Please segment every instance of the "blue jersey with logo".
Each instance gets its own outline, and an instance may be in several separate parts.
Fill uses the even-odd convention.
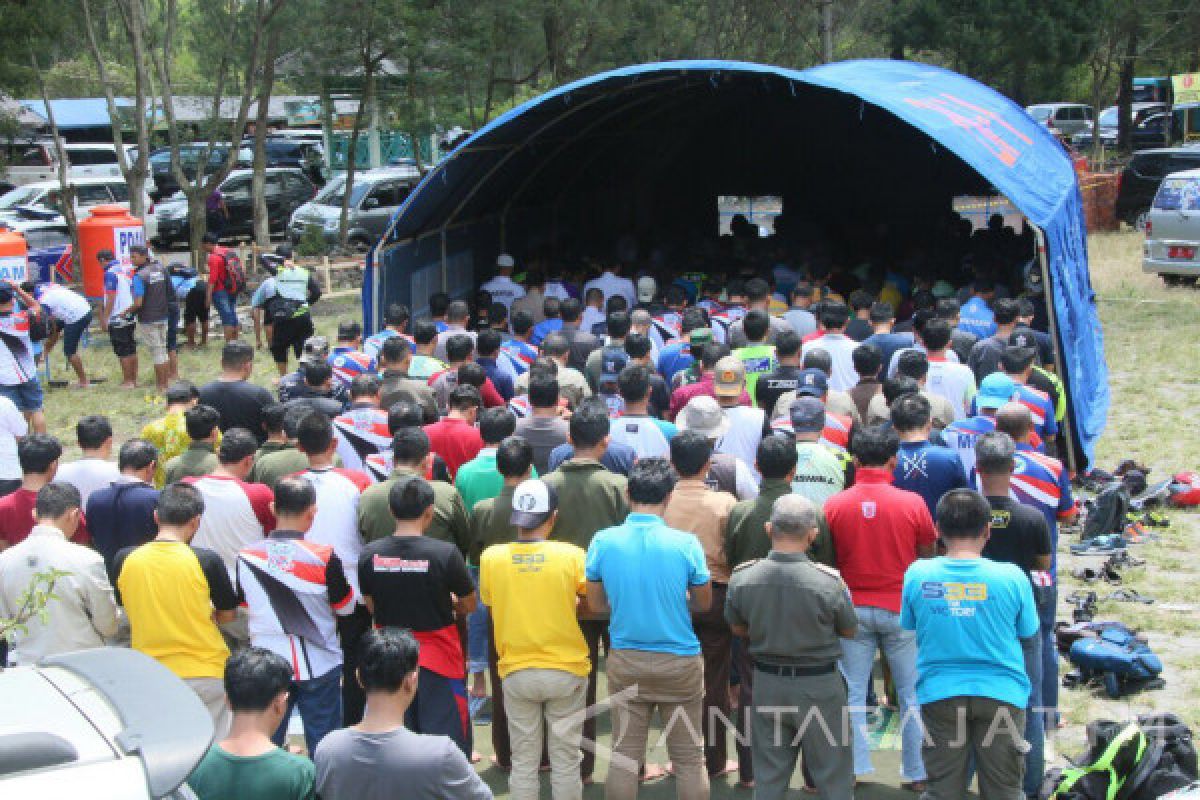
[[[674,375],[689,368],[695,361],[689,341],[683,339],[669,342],[660,349],[657,366],[659,372],[667,382],[671,383]]]
[[[1029,578],[1020,567],[983,558],[955,559],[942,557],[916,560],[906,571],[902,590],[901,625],[917,634],[917,699],[922,705],[953,697],[987,697],[1023,709],[1028,705],[1031,686],[1026,672],[1020,639],[1034,637],[1040,626]]]
[[[985,300],[976,295],[961,306],[959,318],[958,329],[974,334],[982,340],[993,335],[997,328],[994,313]]]
[[[894,473],[894,486],[915,492],[923,497],[931,516],[935,516],[937,503],[945,493],[953,489],[968,487],[967,476],[959,456],[954,450],[926,442],[901,442]]]
[[[516,376],[526,373],[538,356],[538,350],[528,343],[516,338],[510,338],[501,345],[501,356],[507,363]]]

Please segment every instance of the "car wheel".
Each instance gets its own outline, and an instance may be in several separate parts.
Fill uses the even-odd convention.
[[[1131,224],[1137,231],[1141,232],[1145,231],[1147,219],[1148,219],[1149,209],[1145,209],[1136,213],[1132,218]]]

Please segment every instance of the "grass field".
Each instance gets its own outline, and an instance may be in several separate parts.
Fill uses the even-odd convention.
[[[1196,370],[1197,343],[1200,339],[1200,290],[1164,287],[1159,278],[1142,274],[1140,266],[1141,234],[1128,233],[1092,235],[1090,242],[1092,276],[1103,323],[1112,397],[1108,428],[1098,450],[1098,465],[1110,469],[1122,458],[1134,458],[1152,467],[1151,481],[1196,466],[1195,451],[1200,435],[1200,370]],[[1069,726],[1053,734],[1047,750],[1048,761],[1057,753],[1076,753],[1083,746],[1082,724],[1098,717],[1123,717],[1154,708],[1179,712],[1190,720],[1200,721],[1200,600],[1196,587],[1200,548],[1193,540],[1199,527],[1193,515],[1175,513],[1171,530],[1158,542],[1139,546],[1134,552],[1148,561],[1146,567],[1128,571],[1126,584],[1161,601],[1151,606],[1102,602],[1100,618],[1116,618],[1144,629],[1165,662],[1166,688],[1116,704],[1085,690],[1064,690],[1060,699]],[[162,411],[161,400],[150,390],[119,390],[115,360],[105,346],[95,346],[86,353],[90,370],[107,378],[106,385],[85,391],[52,390],[47,399],[49,428],[66,443],[74,441],[73,422],[84,413],[105,413],[112,419],[118,442],[133,434]],[[897,788],[898,752],[875,753],[876,781],[858,790],[860,800],[914,796]],[[207,351],[181,353],[181,374],[199,384],[215,376],[220,337],[211,338]],[[476,747],[485,755],[479,769],[498,794],[508,792],[504,774],[488,766],[489,729],[482,725],[476,729]],[[350,302],[322,309],[318,328],[330,335],[339,316],[358,316],[357,304]],[[1077,587],[1069,572],[1080,562],[1065,552],[1070,538],[1062,539],[1061,598]],[[734,788],[732,777],[715,783],[713,797],[750,798],[750,792]],[[265,384],[275,375],[267,353],[262,350],[256,362],[256,378]],[[652,798],[674,796],[674,785],[669,779],[643,789],[642,796]],[[60,353],[53,360],[55,377],[67,377]],[[587,798],[600,798],[603,790],[599,785],[587,789]],[[666,761],[665,752],[660,747],[650,754],[653,761]],[[144,363],[141,378],[148,380],[151,367]],[[1070,616],[1064,603],[1059,616]]]

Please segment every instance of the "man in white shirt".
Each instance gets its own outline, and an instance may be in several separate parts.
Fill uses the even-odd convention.
[[[447,362],[446,343],[452,336],[465,335],[474,343],[476,336],[476,331],[466,330],[470,320],[470,308],[466,302],[459,300],[455,300],[448,305],[446,313],[446,329],[439,333],[434,350],[434,357]]]
[[[8,397],[0,395],[0,497],[10,494],[22,485],[22,472],[17,453],[17,439],[28,434],[28,423],[25,417]]]
[[[859,343],[846,335],[845,331],[850,315],[849,309],[842,303],[828,303],[821,309],[820,320],[824,334],[805,343],[802,351],[804,355],[814,349],[821,349],[829,353],[832,360],[832,372],[830,373],[829,389],[845,392],[857,384],[858,376],[853,365],[853,352]]]
[[[584,288],[586,298],[588,290],[595,288],[600,289],[603,294],[605,307],[609,297],[613,295],[622,295],[627,302],[627,308],[633,308],[636,303],[636,293],[634,284],[631,279],[620,276],[620,265],[614,265],[605,269],[600,276],[588,282]]]
[[[13,282],[0,282],[0,395],[10,398],[35,432],[46,433],[46,423],[43,408],[44,395],[40,382],[30,333],[35,320],[44,313],[39,302]],[[21,307],[15,303],[19,298]]]
[[[746,374],[744,362],[733,356],[726,356],[718,361],[714,370],[714,393],[725,417],[729,423],[728,429],[715,445],[714,452],[731,454],[747,464],[755,463],[758,448],[766,422],[764,410],[739,404],[746,387]]]
[[[925,346],[929,364],[925,385],[926,391],[946,399],[954,410],[955,419],[963,419],[970,416],[971,403],[977,392],[976,378],[973,371],[967,365],[959,363],[951,346],[953,330],[947,320],[934,319],[927,322],[918,333]]]
[[[75,388],[85,388],[89,385],[82,359],[78,352],[79,345],[83,334],[91,324],[93,312],[86,298],[65,286],[51,282],[39,284],[36,288],[35,295],[46,311],[58,324],[45,345],[45,351],[48,355],[61,336],[63,343],[64,354],[78,377],[78,382]]]
[[[89,415],[80,419],[76,425],[77,440],[82,454],[81,458],[71,462],[60,464],[55,480],[73,485],[79,491],[84,507],[94,491],[107,487],[113,482],[120,479],[120,471],[117,464],[111,460],[113,432],[108,419],[100,415]]]
[[[650,416],[648,410],[650,385],[648,368],[641,365],[625,366],[619,375],[601,375],[602,383],[615,381],[624,404],[623,411],[619,417],[611,420],[610,433],[610,442],[620,442],[633,448],[639,458],[670,457],[669,441],[676,429],[673,424]]]
[[[813,297],[812,287],[805,285],[793,287],[790,309],[783,314],[783,318],[802,338],[817,331],[817,323],[815,315],[809,310]]]
[[[580,329],[589,332],[593,329],[595,325],[606,321],[605,304],[605,298],[604,291],[598,287],[592,287],[584,293],[584,307],[580,323]]]
[[[34,614],[25,622],[26,630],[13,631],[14,647],[9,659],[18,664],[35,664],[45,656],[105,646],[105,639],[116,635],[118,626],[117,605],[102,557],[91,549],[71,542],[81,519],[80,494],[73,486],[63,483],[50,483],[39,490],[34,509],[36,524],[27,538],[0,554],[0,617],[11,618],[17,615],[24,604],[24,596],[38,574],[56,570],[66,573],[54,580],[44,615]]]
[[[510,254],[502,253],[497,257],[496,266],[499,274],[482,284],[481,289],[489,293],[493,303],[502,303],[506,309],[511,309],[513,302],[525,296],[527,291],[511,278],[515,264],[515,259]]]

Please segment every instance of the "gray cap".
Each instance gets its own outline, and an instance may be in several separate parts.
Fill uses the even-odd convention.
[[[794,433],[806,433],[819,432],[824,429],[826,420],[826,412],[824,404],[813,396],[800,396],[788,407]]]

